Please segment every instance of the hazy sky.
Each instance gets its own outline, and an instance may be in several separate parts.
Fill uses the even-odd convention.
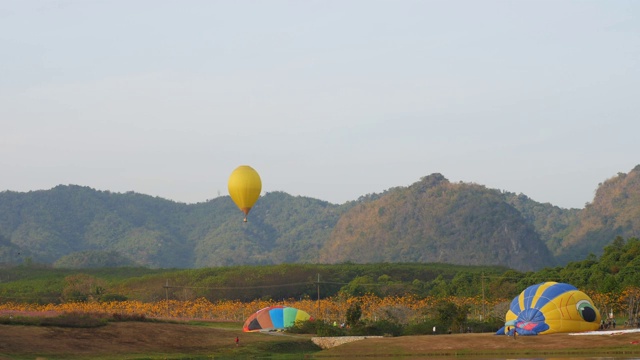
[[[340,203],[398,186],[407,186],[432,173],[440,173],[453,182],[471,182],[526,195],[536,201],[581,208],[592,200],[598,184],[640,163],[640,1],[534,1],[272,0],[187,1],[85,0],[72,1],[0,0],[0,190],[24,191],[48,189],[60,184],[75,184],[115,192],[133,191],[187,203],[202,202],[227,193],[227,178],[237,165],[249,164],[261,174],[264,192],[278,191]]]

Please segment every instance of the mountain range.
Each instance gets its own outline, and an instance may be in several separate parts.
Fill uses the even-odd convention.
[[[26,192],[0,191],[0,263],[11,264],[34,262],[69,268],[140,266],[156,268],[194,268],[254,264],[307,263],[435,263],[507,266],[520,271],[530,271],[583,259],[592,254],[598,255],[617,236],[638,238],[640,231],[640,164],[628,173],[620,173],[598,185],[593,201],[581,209],[564,209],[548,203],[539,203],[524,195],[497,190],[473,183],[452,183],[439,173],[426,176],[409,186],[393,188],[339,205],[316,199],[277,192],[265,193],[252,208],[248,224],[228,196],[222,196],[202,203],[186,204],[132,192],[116,193],[74,185],[60,185],[51,189]]]

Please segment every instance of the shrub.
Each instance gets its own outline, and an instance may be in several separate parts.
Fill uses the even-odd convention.
[[[308,320],[306,321],[296,321],[294,325],[284,330],[287,332],[298,334],[316,334],[318,325],[321,321],[314,321]]]
[[[403,330],[403,326],[399,323],[387,320],[381,320],[376,322],[372,325],[379,330],[379,335],[388,336],[398,336],[402,335]]]
[[[44,326],[70,327],[71,328],[93,328],[103,326],[107,324],[107,320],[103,314],[91,313],[84,313],[70,312],[72,313],[67,313],[54,317],[47,317],[41,318],[39,325]]]
[[[348,331],[348,335],[359,336],[400,336],[403,331],[403,327],[398,323],[387,320],[379,320],[379,321],[363,323],[358,324],[352,327]]]
[[[135,321],[142,322],[147,321],[146,315],[144,314],[135,314],[117,313],[113,313],[111,319],[111,321],[118,322]]]
[[[35,326],[39,326],[41,322],[41,317],[15,316],[2,316],[0,319],[0,324],[7,325],[22,325]]]
[[[433,335],[434,333],[433,328],[436,327],[436,332],[438,331],[442,332],[447,330],[443,328],[434,320],[429,320],[423,322],[410,324],[406,326],[403,330],[403,335]]]
[[[319,324],[316,329],[316,334],[319,336],[323,337],[342,336],[346,335],[346,334],[345,330],[339,327],[326,323],[318,321]]]
[[[362,315],[362,311],[361,306],[359,302],[355,302],[347,309],[346,316],[346,321],[347,325],[352,327],[358,324]]]
[[[490,319],[487,321],[478,321],[468,320],[467,325],[470,330],[475,333],[486,332],[495,332],[503,326],[504,326],[504,320],[500,319]]]
[[[343,336],[347,333],[345,330],[327,323],[320,321],[298,321],[292,326],[286,329],[285,331],[290,333],[303,334],[315,334],[319,336],[329,337],[330,336]]]
[[[104,302],[120,302],[128,300],[126,296],[118,294],[104,294],[106,295],[102,295],[99,299],[99,301]]]

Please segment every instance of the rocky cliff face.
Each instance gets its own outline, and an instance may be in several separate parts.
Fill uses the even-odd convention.
[[[348,261],[365,263],[372,262],[437,262],[472,265],[499,264],[522,270],[533,270],[554,264],[550,253],[533,228],[514,207],[507,203],[501,193],[475,184],[452,184],[439,174],[433,174],[406,188],[395,189],[375,200],[354,207],[340,218],[321,255],[321,261],[335,263]]]
[[[563,262],[583,259],[590,253],[601,254],[604,247],[611,242],[618,236],[625,238],[640,237],[640,164],[628,173],[621,173],[607,180],[599,185],[593,201],[580,211],[577,222],[571,227],[571,231],[563,238],[558,257]]]

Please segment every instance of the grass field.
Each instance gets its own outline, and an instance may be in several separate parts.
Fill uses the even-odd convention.
[[[461,356],[466,357],[542,357],[591,356],[640,357],[640,332],[616,335],[576,336],[561,334],[512,338],[490,334],[465,334],[392,337],[360,340],[322,351],[310,341],[311,335],[243,333],[240,324],[201,323],[117,322],[94,328],[67,328],[42,326],[0,325],[0,359],[163,359],[254,358],[288,359],[341,358],[397,358],[408,359],[428,356],[433,357]],[[234,343],[236,335],[240,340],[239,346]]]

